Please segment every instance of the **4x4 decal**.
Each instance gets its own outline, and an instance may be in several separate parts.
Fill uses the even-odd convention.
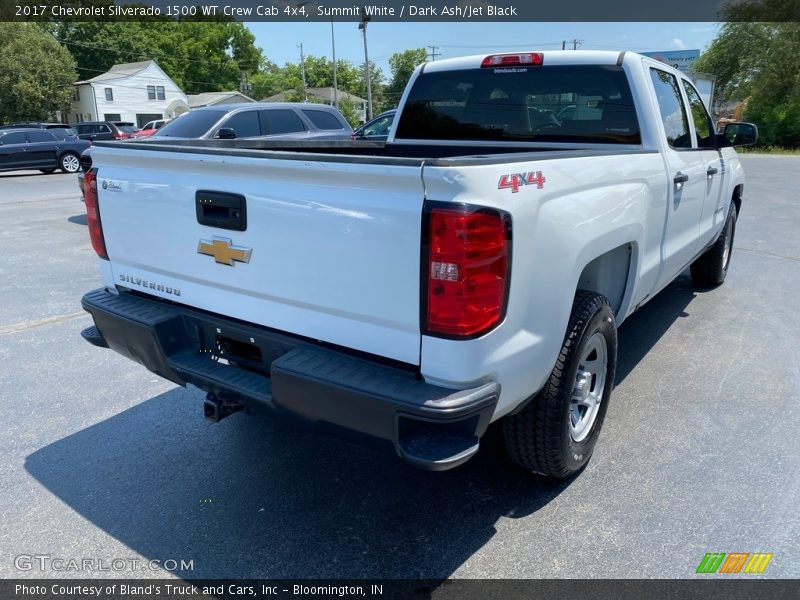
[[[519,192],[520,187],[526,185],[536,185],[537,189],[542,189],[546,180],[541,171],[530,171],[530,172],[502,175],[498,184],[498,189],[511,189],[513,194]]]

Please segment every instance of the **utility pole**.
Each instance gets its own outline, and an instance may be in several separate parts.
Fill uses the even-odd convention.
[[[577,50],[580,45],[582,44],[583,40],[574,39],[570,42],[573,44],[573,50]]]
[[[241,72],[240,87],[240,91],[244,94],[249,95],[251,91],[252,87],[249,83],[248,76],[247,72]]]
[[[566,48],[566,40],[562,41],[562,50],[565,50]]]
[[[304,101],[307,100],[307,94],[306,90],[307,86],[306,81],[304,64],[304,60],[303,43],[301,42],[298,46],[300,50],[301,65],[301,69],[302,85]]]
[[[431,62],[435,61],[437,56],[442,56],[442,53],[437,53],[436,51],[439,47],[440,46],[429,45],[428,48],[430,48],[430,54],[429,52]]]
[[[331,35],[332,45],[333,67],[333,77],[334,99],[334,105],[338,110],[339,106],[338,94],[337,75],[337,67],[335,47],[334,25],[333,16],[331,16]]]
[[[368,100],[367,109],[367,122],[373,118],[373,114],[370,65],[368,55],[367,32],[367,27],[368,23],[372,18],[362,11],[361,21],[358,28],[363,32],[365,63],[366,79]]]

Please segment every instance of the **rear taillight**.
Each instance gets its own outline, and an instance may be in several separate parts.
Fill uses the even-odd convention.
[[[424,333],[445,337],[462,338],[475,337],[486,332],[500,323],[505,316],[511,260],[511,220],[509,214],[499,210],[463,205],[430,203],[426,208],[423,225],[424,237],[423,243],[424,303],[422,315]]]
[[[97,168],[92,168],[85,173],[84,178],[84,197],[87,214],[87,221],[92,247],[100,258],[108,260],[99,209],[97,187]]]

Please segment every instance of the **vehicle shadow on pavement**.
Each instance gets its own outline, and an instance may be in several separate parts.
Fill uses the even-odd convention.
[[[174,573],[185,578],[443,578],[452,574],[497,533],[495,527],[501,517],[518,518],[533,514],[562,492],[570,482],[552,483],[518,469],[501,455],[495,429],[478,455],[460,469],[432,474],[409,467],[394,457],[310,431],[274,417],[235,415],[218,424],[207,423],[201,416],[201,393],[178,388],[149,400],[36,451],[26,458],[26,470],[70,508],[145,558],[156,560],[194,560],[193,570]]]
[[[618,332],[618,356],[615,385],[619,385],[670,328],[677,319],[688,317],[685,309],[697,294],[687,270],[622,324]]]
[[[25,172],[0,173],[0,179],[9,179],[16,178],[29,177],[35,175],[47,176],[48,174],[41,173],[37,173],[34,171],[23,171]]]
[[[72,216],[67,219],[70,223],[82,225],[87,225],[87,215],[85,213],[81,214]]]

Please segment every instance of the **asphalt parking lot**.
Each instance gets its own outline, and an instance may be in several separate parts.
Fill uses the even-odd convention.
[[[585,472],[570,483],[552,484],[511,467],[491,444],[463,468],[439,474],[418,471],[387,455],[287,426],[268,417],[235,416],[215,425],[202,419],[202,392],[173,386],[122,357],[82,342],[79,333],[91,320],[79,307],[82,294],[100,285],[74,175],[0,174],[0,224],[4,250],[0,255],[3,297],[0,313],[0,577],[80,577],[94,574],[16,569],[14,557],[25,555],[96,559],[193,560],[193,569],[173,573],[182,577],[291,578],[374,578],[692,577],[705,552],[774,552],[764,577],[800,577],[800,456],[798,452],[800,371],[800,202],[793,176],[800,170],[800,157],[744,156],[748,179],[730,272],[724,286],[708,291],[694,290],[686,273],[622,326],[617,386],[596,453]],[[165,570],[124,569],[115,576],[165,577]]]

